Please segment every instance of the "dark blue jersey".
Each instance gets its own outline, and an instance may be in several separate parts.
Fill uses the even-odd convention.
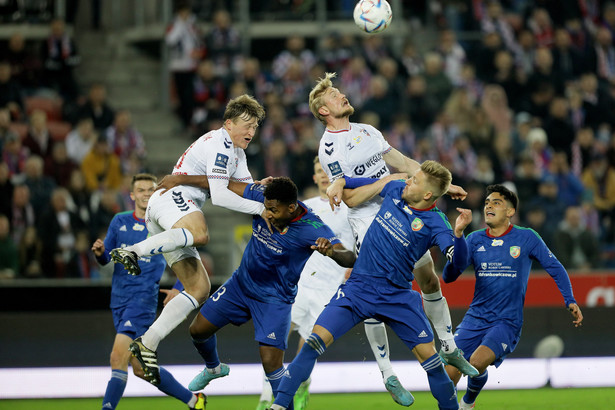
[[[162,254],[152,256],[142,256],[138,262],[141,269],[141,274],[137,276],[129,275],[121,264],[115,264],[112,280],[111,302],[109,307],[116,308],[132,304],[143,305],[145,309],[156,311],[158,301],[159,282],[166,266],[166,262]],[[127,211],[115,215],[110,224],[104,241],[105,253],[98,259],[103,265],[110,261],[109,251],[115,248],[122,248],[144,240],[148,234],[145,221],[136,217],[133,211]]]
[[[414,279],[413,271],[415,263],[433,246],[438,246],[444,254],[453,249],[454,239],[452,229],[446,217],[435,205],[423,210],[412,208],[402,199],[402,192],[405,186],[405,182],[391,181],[383,188],[380,194],[384,199],[382,204],[372,223],[368,229],[358,257],[353,269],[352,275],[367,275],[381,277],[385,277],[395,285],[406,288],[411,288],[409,282]]]
[[[303,203],[299,202],[299,206],[303,211],[297,218],[293,220],[283,232],[270,232],[264,219],[259,216],[254,216],[252,225],[253,233],[244,251],[240,265],[235,273],[244,292],[251,297],[264,302],[281,303],[292,303],[297,293],[297,284],[302,270],[307,260],[314,251],[310,248],[320,236],[326,238],[333,244],[341,243],[330,228],[316,215],[309,210]],[[243,198],[264,202],[263,194],[264,186],[251,184],[246,187]]]
[[[534,230],[511,225],[510,229],[504,234],[498,237],[492,237],[486,229],[473,232],[467,238],[470,257],[470,263],[474,266],[476,281],[473,299],[469,309],[463,320],[464,324],[479,327],[490,325],[496,321],[505,321],[520,329],[523,322],[523,307],[532,261],[536,259],[555,281],[564,299],[566,306],[575,302],[569,277],[563,266],[551,252],[540,237]]]

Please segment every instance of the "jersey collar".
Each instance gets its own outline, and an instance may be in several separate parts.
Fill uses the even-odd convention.
[[[434,202],[430,207],[423,209],[415,208],[408,205],[409,208],[415,211],[427,211],[431,210],[436,207],[436,203]]]
[[[143,219],[138,218],[136,215],[136,211],[133,211],[132,215],[134,219],[142,223],[145,223],[145,220]]]
[[[496,236],[490,234],[490,231],[488,227],[486,230],[486,235],[489,237],[494,238],[503,236],[507,234],[512,230],[514,225],[512,224],[510,224],[508,228],[502,235]]]
[[[331,130],[327,128],[326,129],[327,132],[330,133],[336,134],[338,133],[349,132],[352,127],[352,125],[349,125],[351,126],[347,129],[335,130]]]
[[[297,201],[298,206],[300,206],[302,210],[302,212],[296,217],[289,222],[291,223],[295,222],[302,218],[306,213],[307,215],[307,209],[298,202]]]

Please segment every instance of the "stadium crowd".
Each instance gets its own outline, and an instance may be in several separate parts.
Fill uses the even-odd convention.
[[[464,206],[473,209],[475,217],[469,231],[483,227],[480,216],[487,184],[503,183],[519,194],[520,211],[516,221],[537,231],[569,270],[614,267],[615,261],[615,3],[594,0],[510,1],[439,1],[431,11],[438,29],[434,48],[427,48],[421,38],[407,37],[401,50],[392,49],[387,35],[343,35],[333,32],[318,38],[316,43],[298,36],[287,37],[285,47],[269,62],[242,53],[242,37],[227,10],[211,13],[212,29],[202,34],[195,9],[180,4],[165,36],[174,86],[173,99],[185,131],[194,139],[211,129],[219,128],[226,101],[244,93],[253,94],[268,112],[246,154],[254,177],[289,176],[309,198],[313,167],[323,126],[314,120],[307,106],[309,90],[325,72],[337,72],[339,85],[356,109],[355,119],[380,129],[392,146],[420,162],[434,158],[452,171],[454,182],[469,191]],[[28,278],[97,277],[98,267],[88,247],[94,239],[104,234],[115,212],[132,208],[129,196],[131,176],[148,168],[144,138],[132,124],[130,111],[119,109],[121,101],[107,101],[105,83],[81,84],[72,71],[79,63],[78,41],[67,34],[62,19],[50,22],[50,36],[39,44],[31,44],[16,32],[0,50],[0,278]],[[437,204],[442,210],[455,209],[456,204],[446,197]]]

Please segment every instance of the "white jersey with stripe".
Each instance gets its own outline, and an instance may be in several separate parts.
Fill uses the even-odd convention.
[[[249,200],[235,194],[228,189],[229,180],[249,183],[254,181],[248,169],[245,153],[243,149],[234,147],[233,143],[226,129],[222,128],[208,132],[195,141],[178,160],[173,170],[174,175],[206,175],[210,186],[209,190],[204,190],[196,187],[186,186],[182,187],[185,196],[193,200],[201,208],[207,199],[211,198],[213,204],[244,213],[260,215],[264,209],[263,204],[257,201]]]
[[[335,180],[344,176],[378,179],[391,174],[382,156],[392,149],[379,130],[371,125],[351,122],[349,129],[333,131],[326,129],[320,141],[319,154],[320,163],[331,181]],[[348,210],[348,218],[354,218],[373,217],[378,211],[382,202],[382,198],[377,196],[371,200]]]
[[[343,282],[346,268],[342,267],[330,258],[323,255],[318,252],[314,252],[307,261],[302,272],[298,285],[300,289],[307,288],[322,292],[330,291],[331,295],[339,286]],[[348,207],[344,204],[332,211],[328,201],[318,196],[305,200],[304,203],[332,229],[336,237],[341,241],[345,248],[352,250],[354,247],[354,237],[347,218]]]

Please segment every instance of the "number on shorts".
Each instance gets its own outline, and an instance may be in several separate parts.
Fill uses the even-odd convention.
[[[226,288],[223,286],[219,288],[217,292],[212,295],[211,298],[214,302],[217,302],[222,295],[226,292]]]

